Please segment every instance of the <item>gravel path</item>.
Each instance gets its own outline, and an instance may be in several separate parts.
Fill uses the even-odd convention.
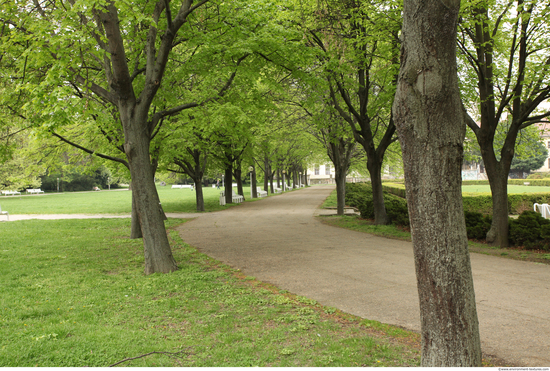
[[[202,214],[198,218],[179,227],[179,233],[185,241],[205,253],[263,281],[270,282],[285,290],[314,299],[324,305],[335,307],[354,315],[419,331],[419,310],[411,242],[386,239],[323,224],[314,216],[328,212],[317,209],[334,187],[316,186],[240,205],[222,212]],[[471,255],[483,351],[516,366],[550,366],[550,266],[536,263],[517,261],[478,254]]]

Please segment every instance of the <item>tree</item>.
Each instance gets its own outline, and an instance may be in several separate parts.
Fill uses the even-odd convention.
[[[369,1],[365,2],[349,1],[326,1],[318,3],[313,23],[307,31],[309,42],[320,50],[320,61],[324,67],[324,72],[333,106],[350,127],[355,139],[365,150],[367,157],[367,168],[370,174],[373,192],[373,204],[376,224],[385,224],[389,222],[384,203],[382,184],[382,168],[384,156],[389,146],[398,139],[394,136],[395,127],[391,113],[391,106],[397,73],[398,40],[400,4],[394,1]]]
[[[463,84],[463,90],[468,100],[478,105],[468,109],[477,113],[473,117],[479,116],[479,126],[474,119],[467,115],[467,124],[474,133],[479,146],[490,184],[493,204],[493,214],[491,227],[487,234],[487,242],[504,247],[508,246],[508,215],[507,180],[515,152],[515,145],[519,131],[550,116],[550,110],[540,110],[539,105],[550,97],[550,25],[547,21],[550,14],[550,6],[547,2],[516,0],[467,1],[462,13],[464,17],[460,23],[461,34],[458,41],[465,68],[460,72],[465,76],[464,81],[473,81],[473,84]],[[505,138],[499,148],[495,148],[495,140],[499,131],[505,132]],[[500,128],[510,123],[506,131]]]
[[[422,345],[422,367],[481,366],[481,349],[473,283],[462,203],[461,186],[461,169],[463,154],[463,145],[466,127],[458,85],[456,57],[456,31],[460,0],[431,1],[405,0],[404,5],[403,20],[401,65],[393,110],[402,149],[407,199],[408,203],[420,306]]]

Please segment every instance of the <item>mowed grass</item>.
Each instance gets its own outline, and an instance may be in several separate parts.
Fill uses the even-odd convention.
[[[507,188],[508,190],[508,194],[536,193],[543,193],[550,192],[550,187],[538,186],[533,186],[511,185],[509,184]],[[478,193],[491,195],[490,185],[462,185],[462,193]]]
[[[33,220],[1,223],[0,276],[0,366],[19,367],[44,366],[108,366],[133,357],[119,365],[137,367],[170,366],[419,366],[419,352],[406,343],[418,344],[418,336],[397,328],[343,314],[333,308],[324,307],[312,300],[288,294],[227,267],[184,244],[173,229],[181,220],[168,219],[167,224],[174,254],[180,269],[173,273],[144,276],[142,241],[128,239],[129,219],[51,220]]]
[[[51,193],[36,195],[8,196],[0,197],[0,207],[11,214],[127,214],[131,212],[131,192],[127,190],[115,190],[107,191],[103,190],[96,192]],[[196,212],[196,192],[189,189],[171,189],[170,186],[156,188],[165,212]],[[219,200],[220,190],[206,186],[203,190],[206,211],[214,211],[226,209],[231,206],[219,206]],[[244,188],[245,199],[249,194],[251,188]]]

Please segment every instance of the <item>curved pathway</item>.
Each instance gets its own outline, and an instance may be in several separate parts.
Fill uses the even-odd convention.
[[[318,208],[334,187],[316,186],[244,204],[221,212],[202,214],[194,220],[179,226],[179,232],[184,241],[210,256],[241,270],[247,274],[291,292],[317,300],[321,304],[334,307],[358,316],[419,331],[420,327],[418,301],[411,243],[378,237],[362,233],[324,225],[313,216],[326,212]],[[472,253],[471,257],[483,352],[517,366],[550,366],[550,266],[536,263],[523,262]]]

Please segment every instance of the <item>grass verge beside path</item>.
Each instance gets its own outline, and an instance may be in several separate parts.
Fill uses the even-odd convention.
[[[375,225],[372,220],[366,220],[354,215],[352,216],[347,215],[343,216],[318,216],[323,223],[330,225],[384,237],[408,241],[411,241],[410,230],[393,225]],[[502,248],[490,246],[485,243],[469,240],[469,251],[471,252],[508,258],[512,259],[546,264],[550,264],[550,253],[541,251],[526,250],[522,247]],[[326,200],[322,207],[324,208],[331,207],[335,202],[336,196],[334,191]]]
[[[0,198],[0,206],[11,214],[80,214],[127,214],[131,212],[131,192],[127,190],[104,191],[96,192],[50,193],[38,195],[6,196]],[[191,213],[196,212],[196,200],[195,191],[188,189],[172,189],[168,186],[156,188],[165,212],[172,212]],[[204,187],[203,191],[206,211],[223,210],[231,206],[219,206],[219,199],[220,189]]]
[[[123,360],[121,366],[419,366],[418,335],[393,327],[347,315],[303,297],[294,296],[223,265],[182,242],[174,228],[183,221],[168,219],[167,226],[174,254],[180,269],[175,273],[144,276],[142,241],[128,239],[129,219],[52,220],[32,220],[3,223],[0,258],[0,366],[24,366],[108,366]]]

